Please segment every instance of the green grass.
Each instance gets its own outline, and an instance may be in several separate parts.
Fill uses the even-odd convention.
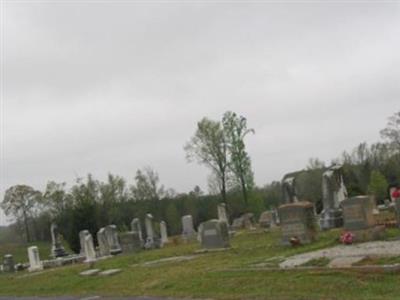
[[[80,277],[79,272],[88,268],[83,264],[48,270],[40,274],[26,276],[26,272],[0,276],[0,295],[27,296],[39,296],[73,295],[86,296],[92,295],[121,296],[148,295],[159,296],[225,299],[272,299],[277,300],[304,299],[363,299],[367,300],[400,299],[400,289],[398,275],[328,271],[249,271],[248,267],[252,265],[275,260],[295,254],[329,247],[336,244],[340,231],[335,230],[321,233],[316,243],[295,248],[280,246],[279,241],[279,231],[252,233],[242,233],[233,238],[231,251],[203,253],[193,260],[176,263],[165,263],[155,266],[145,267],[141,263],[167,257],[183,255],[192,255],[198,247],[197,243],[172,246],[161,249],[129,255],[123,255],[96,263],[94,267],[102,269],[121,268],[123,272],[111,277]],[[390,236],[400,235],[400,231],[396,229],[390,231]]]

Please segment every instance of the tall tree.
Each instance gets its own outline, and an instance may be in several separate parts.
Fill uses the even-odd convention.
[[[49,211],[52,216],[56,215],[63,210],[72,203],[72,196],[65,191],[66,183],[58,183],[51,181],[47,183],[45,191],[43,194],[43,200],[44,204]]]
[[[370,179],[370,182],[368,186],[368,193],[371,195],[375,196],[377,200],[381,201],[388,197],[388,192],[387,194],[388,188],[388,184],[385,177],[378,171],[372,171]]]
[[[195,134],[185,146],[186,156],[189,162],[195,160],[199,163],[204,165],[211,169],[213,174],[216,178],[223,202],[226,202],[228,163],[227,153],[228,148],[224,132],[220,122],[214,121],[204,117],[200,122],[197,123],[197,128]]]
[[[224,114],[222,122],[225,135],[226,136],[230,159],[228,165],[233,174],[240,185],[246,206],[248,202],[248,192],[254,185],[253,173],[251,166],[251,160],[247,152],[246,153],[244,138],[250,133],[254,133],[254,129],[247,128],[247,121],[245,117],[236,115],[238,114],[229,111]]]
[[[27,242],[31,242],[31,237],[29,229],[28,220],[34,213],[35,208],[39,207],[41,200],[41,193],[29,186],[25,185],[15,185],[6,190],[1,206],[7,216],[10,215],[14,216],[18,221],[23,221]]]
[[[392,147],[396,150],[396,152],[400,151],[400,111],[396,113],[393,116],[389,117],[387,125],[380,133],[382,137],[383,138],[389,142]]]
[[[132,196],[135,201],[148,200],[159,200],[165,196],[165,190],[163,185],[160,186],[158,173],[150,167],[146,167],[142,170],[137,170],[135,178],[136,183],[131,188]]]

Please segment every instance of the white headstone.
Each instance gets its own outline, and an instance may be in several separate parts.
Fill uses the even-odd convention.
[[[161,221],[160,224],[161,243],[164,244],[169,242],[168,237],[167,229],[167,225],[165,221]]]
[[[140,220],[138,218],[134,218],[131,223],[131,231],[137,234],[138,234],[140,241],[142,241],[143,240],[141,224],[140,225]]]
[[[111,254],[110,251],[110,247],[109,247],[105,231],[105,229],[103,226],[97,233],[97,239],[99,246],[99,252],[100,256],[108,256]]]
[[[92,235],[90,233],[84,237],[84,247],[85,255],[86,259],[85,262],[91,262],[96,260],[96,254],[93,241]]]
[[[40,260],[39,251],[37,246],[32,246],[28,248],[28,254],[29,262],[30,266],[28,270],[30,271],[30,272],[43,270],[43,265],[41,261]]]
[[[80,253],[81,255],[85,255],[84,244],[85,246],[85,239],[86,235],[90,234],[88,230],[83,230],[79,232],[80,246]]]
[[[154,238],[153,218],[154,217],[150,214],[146,214],[145,220],[146,238],[145,247],[146,249],[150,249],[155,247]]]
[[[185,241],[186,241],[197,238],[196,237],[196,232],[194,229],[193,223],[193,219],[191,215],[186,215],[182,217],[182,228],[183,226],[182,236]]]
[[[121,247],[119,243],[118,233],[116,225],[107,225],[105,228],[105,233],[108,245],[109,245],[110,252],[113,256],[114,255],[121,253],[122,251]]]
[[[222,221],[223,222],[227,222],[225,223],[229,224],[229,221],[227,215],[226,208],[226,204],[224,203],[220,203],[217,208],[218,212],[218,220]]]

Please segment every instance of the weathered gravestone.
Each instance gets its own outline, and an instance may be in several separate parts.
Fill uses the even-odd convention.
[[[182,237],[184,241],[188,241],[196,239],[196,232],[194,229],[193,220],[191,215],[186,215],[182,217],[182,229],[183,227],[182,233]]]
[[[154,221],[154,217],[150,214],[146,214],[145,221],[146,236],[146,240],[144,246],[145,249],[150,249],[159,248],[162,246],[161,239],[159,233],[159,228],[156,228],[156,225]]]
[[[165,244],[169,242],[168,238],[167,225],[165,221],[161,221],[160,223],[160,227],[161,243],[164,244]]]
[[[137,252],[141,250],[142,248],[142,242],[139,238],[138,234],[134,232],[130,231],[132,232],[124,232],[119,234],[120,243],[122,250],[123,253]]]
[[[50,228],[51,232],[52,243],[51,254],[53,258],[66,256],[68,255],[63,246],[62,247],[61,238],[58,230],[58,226],[54,223],[52,223]]]
[[[9,254],[5,254],[3,260],[3,271],[6,272],[14,272],[15,270],[15,263],[13,257],[13,255]]]
[[[294,203],[299,201],[297,195],[296,184],[295,177],[285,175],[282,181],[282,191],[284,200],[283,200],[285,204]]]
[[[109,244],[108,243],[106,235],[106,231],[104,227],[97,232],[97,239],[99,247],[99,255],[102,257],[111,255],[110,248]]]
[[[235,230],[242,229],[254,229],[254,214],[250,213],[246,213],[240,217],[233,220],[231,228]]]
[[[91,234],[89,233],[85,235],[84,240],[84,248],[85,258],[86,256],[85,262],[92,262],[96,260],[96,252],[94,246],[93,238]]]
[[[115,255],[121,253],[122,251],[121,247],[119,243],[118,233],[116,225],[107,225],[105,228],[105,234],[110,251],[111,256],[112,255]]]
[[[217,209],[218,216],[218,220],[225,222],[229,225],[229,220],[227,214],[226,208],[226,204],[224,203],[220,203],[222,204],[218,204]]]
[[[43,265],[40,259],[38,247],[36,246],[32,246],[27,249],[28,253],[29,265],[30,265],[28,270],[31,272],[43,270]]]
[[[202,248],[207,249],[230,248],[229,239],[229,231],[227,223],[224,221],[217,220],[213,219],[215,220],[210,220],[202,223],[200,227],[201,243]]]
[[[344,184],[342,173],[342,167],[339,165],[334,165],[323,173],[322,180],[322,195],[323,209],[320,216],[320,224],[321,228],[325,230],[329,229],[343,226],[343,221],[342,210],[340,206],[343,200],[347,199],[347,192],[346,188]]]
[[[274,226],[273,214],[272,211],[268,211],[270,210],[266,211],[265,211],[260,215],[259,220],[259,224],[261,228],[269,228]]]
[[[85,255],[85,248],[84,250],[85,242],[85,237],[89,234],[90,234],[88,230],[83,230],[79,232],[80,248],[80,255]]]
[[[315,240],[316,238],[317,231],[313,205],[312,203],[305,201],[301,201],[293,203],[281,205],[278,209],[282,234],[282,245],[290,245],[293,241],[297,241],[303,244],[309,243]]]
[[[376,221],[374,216],[373,211],[375,207],[374,198],[369,196],[358,196],[347,199],[342,202],[343,213],[344,223],[344,230],[353,233],[353,242],[361,242],[379,239],[384,236],[384,231],[385,227],[382,225],[376,225]]]
[[[131,223],[131,232],[135,233],[136,234],[138,239],[143,243],[142,229],[140,221],[138,218],[134,218]]]

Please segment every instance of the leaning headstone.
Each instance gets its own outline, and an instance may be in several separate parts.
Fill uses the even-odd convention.
[[[218,216],[218,220],[225,222],[229,225],[229,221],[226,210],[226,204],[224,203],[220,203],[222,204],[218,204],[217,208]]]
[[[284,204],[294,203],[299,201],[298,197],[297,196],[296,184],[295,177],[285,175],[285,176],[282,181],[282,185],[283,201]]]
[[[167,229],[167,225],[165,221],[161,221],[160,223],[160,227],[161,243],[164,244],[165,244],[169,242],[168,237]]]
[[[29,272],[31,272],[43,270],[43,265],[40,259],[38,247],[36,246],[32,246],[28,248],[29,267]]]
[[[252,213],[244,213],[241,217],[243,221],[243,227],[246,229],[254,229],[254,214]]]
[[[344,230],[353,233],[353,242],[362,242],[374,240],[382,238],[384,235],[385,225],[376,225],[376,221],[373,213],[375,206],[373,197],[368,196],[358,196],[347,199],[342,202],[344,223]]]
[[[97,232],[97,239],[99,247],[99,255],[102,257],[111,255],[110,248],[107,238],[106,233],[106,231],[104,227]]]
[[[86,235],[90,234],[88,230],[83,230],[79,232],[80,246],[80,255],[85,255],[85,251],[84,247],[85,243],[85,239]]]
[[[14,272],[15,270],[15,265],[13,257],[13,255],[9,254],[5,254],[3,260],[3,271],[6,272]]]
[[[116,225],[107,225],[105,228],[105,233],[110,250],[110,254],[113,255],[115,255],[121,253],[122,251],[121,247],[119,243],[118,233]]]
[[[315,220],[313,204],[309,202],[305,201],[300,201],[298,202],[281,205],[278,209],[282,234],[282,245],[290,245],[295,241],[302,244],[310,243],[316,239],[317,229]]]
[[[54,258],[66,256],[68,255],[65,250],[63,246],[62,247],[61,238],[58,230],[58,226],[54,223],[52,223],[51,226],[51,233],[52,243],[51,254]]]
[[[227,223],[223,221],[217,220],[209,220],[209,221],[202,223],[200,228],[201,232],[200,231],[201,239],[201,244],[202,248],[207,249],[230,248],[229,239],[229,231]]]
[[[259,224],[261,228],[268,228],[273,227],[274,224],[273,219],[273,215],[272,211],[265,211],[260,215],[259,220]]]
[[[182,233],[182,237],[184,241],[188,241],[196,239],[196,233],[194,229],[192,216],[190,215],[186,215],[182,217],[182,226],[183,230]]]
[[[84,239],[84,247],[85,255],[86,259],[85,262],[92,262],[96,260],[96,252],[94,246],[93,238],[91,234],[90,233],[86,235]]]
[[[325,230],[329,229],[343,226],[343,221],[342,210],[340,206],[343,200],[347,199],[347,192],[346,188],[344,184],[342,173],[342,167],[339,165],[334,165],[323,173],[322,180],[322,195],[323,209],[321,213],[320,220],[320,227]]]
[[[131,232],[124,232],[119,234],[120,245],[123,253],[128,253],[137,252],[141,250],[142,248],[142,242],[139,238],[138,234],[134,232],[130,231]]]
[[[134,218],[131,223],[131,232],[133,232],[137,234],[140,241],[143,241],[142,230],[141,226],[140,221],[138,218]]]
[[[234,230],[239,230],[244,228],[244,221],[242,217],[238,217],[240,218],[235,218],[232,223],[231,228]]]

